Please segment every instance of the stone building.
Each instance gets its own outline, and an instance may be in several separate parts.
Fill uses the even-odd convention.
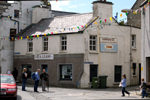
[[[150,35],[149,37],[150,31],[150,23],[149,25],[150,19],[150,8],[148,2],[148,0],[147,0],[141,4],[142,10],[141,15],[142,25],[141,29],[142,27],[142,48],[141,46],[142,54],[141,52],[142,56],[141,58],[142,62],[142,78],[143,78],[147,81],[145,82],[150,82],[150,43],[149,45],[150,41]]]
[[[12,71],[13,67],[13,63],[14,45],[14,41],[10,41],[10,36],[14,36],[15,34],[22,33],[24,29],[31,27],[29,26],[36,23],[32,21],[33,13],[32,14],[33,7],[37,9],[36,5],[44,6],[41,1],[14,1],[14,3],[8,3],[5,1],[1,1],[0,4],[0,32],[1,30],[0,39],[0,68],[2,73],[6,73],[8,70]],[[74,14],[76,13],[63,12],[63,13],[59,11],[52,11],[51,9],[51,5],[45,6],[49,9],[44,10],[47,12],[47,16],[50,17],[52,17],[60,15]],[[40,21],[40,20],[37,15],[36,17],[36,21]],[[40,17],[41,18],[43,18],[41,14]]]
[[[138,10],[137,14],[133,14],[133,10],[134,11],[140,8],[141,3],[142,3],[146,0],[136,0],[135,4],[132,6],[131,11],[131,13],[130,11],[127,17],[127,25],[132,25],[133,27],[137,27],[141,28],[141,14]]]
[[[109,20],[112,15],[112,7],[113,3],[101,0],[93,2],[93,13],[67,15],[63,16],[58,16],[53,18],[49,18],[46,12],[46,8],[34,7],[32,12],[40,15],[35,16],[33,14],[32,19],[35,23],[28,28],[24,30],[22,34],[18,35],[19,39],[15,41],[15,49],[14,66],[18,68],[20,73],[25,66],[30,74],[38,68],[43,69],[44,67],[49,74],[50,81],[50,85],[54,86],[73,87],[80,87],[85,88],[89,87],[93,77],[103,76],[107,76],[107,87],[113,87],[117,86],[121,80],[121,76],[126,73],[127,77],[127,85],[135,85],[139,84],[139,74],[141,69],[140,66],[141,61],[140,54],[140,41],[141,33],[140,35],[141,30],[139,28],[126,26],[121,26],[117,23],[115,19]],[[42,14],[42,17],[40,16]]]

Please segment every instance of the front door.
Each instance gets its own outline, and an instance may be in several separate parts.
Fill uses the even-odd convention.
[[[46,64],[42,64],[41,67],[41,72],[44,68],[48,74],[48,65]]]
[[[92,82],[92,78],[95,77],[97,77],[98,71],[98,65],[90,65],[90,82]]]
[[[141,83],[141,64],[139,64],[139,86]]]
[[[122,71],[122,66],[120,66],[116,65],[114,69],[115,70],[114,77],[114,81],[116,82],[120,82],[121,81]]]

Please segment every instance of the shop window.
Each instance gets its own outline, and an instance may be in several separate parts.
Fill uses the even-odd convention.
[[[136,63],[133,63],[133,75],[136,75]]]
[[[25,67],[27,70],[27,72],[28,76],[26,77],[31,78],[32,68],[31,70],[32,66],[31,64],[22,64],[22,69],[21,73]]]
[[[135,49],[136,47],[136,35],[132,35],[132,48]]]
[[[19,18],[19,10],[14,10],[14,18]]]
[[[70,64],[61,64],[60,66],[59,64],[60,72],[60,80],[72,80],[72,65]]]
[[[33,50],[33,39],[29,39],[27,44],[28,46],[27,45],[28,48],[28,52],[32,52]]]
[[[67,50],[67,36],[61,36],[61,50],[63,51]]]
[[[48,51],[48,37],[44,37],[43,40],[43,51]]]
[[[95,35],[91,35],[90,38],[90,42],[89,40],[90,44],[89,46],[91,47],[89,47],[91,51],[96,51],[97,40],[97,36]]]
[[[116,82],[121,82],[122,70],[122,66],[120,66],[116,65],[115,67],[115,71],[114,75],[115,73],[114,77],[115,75],[114,80]]]

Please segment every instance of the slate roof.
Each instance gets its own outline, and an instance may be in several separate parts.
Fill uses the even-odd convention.
[[[85,14],[76,14],[56,17],[52,18],[42,19],[39,23],[31,25],[29,28],[25,29],[23,33],[19,35],[22,36],[31,36],[38,35],[55,34],[61,34],[66,33],[64,34],[71,33],[77,33],[84,30],[85,29],[84,25],[88,26],[90,22],[95,20],[92,20],[96,18],[93,18],[93,14],[91,13],[87,13]]]

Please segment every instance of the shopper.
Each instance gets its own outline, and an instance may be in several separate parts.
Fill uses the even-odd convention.
[[[40,78],[39,73],[40,73],[40,69],[36,69],[38,70],[35,72],[35,81],[34,88],[34,92],[38,92],[38,87]]]
[[[26,84],[28,73],[27,75],[27,70],[28,69],[24,68],[22,74],[22,91],[26,91],[25,87],[26,89]]]
[[[144,82],[144,77],[143,79],[142,77],[141,82],[142,80],[140,88],[142,89],[142,97],[143,99],[146,95],[147,98],[148,94],[146,92],[147,86],[145,80]]]
[[[42,83],[42,91],[46,91],[45,88],[47,85],[46,83],[48,82],[48,75],[45,70],[44,68],[43,71],[41,75],[40,76]]]
[[[127,87],[126,82],[126,75],[125,74],[122,76],[123,78],[121,82],[122,90],[122,97],[126,96],[125,95],[125,93],[129,95],[131,94],[126,90],[126,85]]]

